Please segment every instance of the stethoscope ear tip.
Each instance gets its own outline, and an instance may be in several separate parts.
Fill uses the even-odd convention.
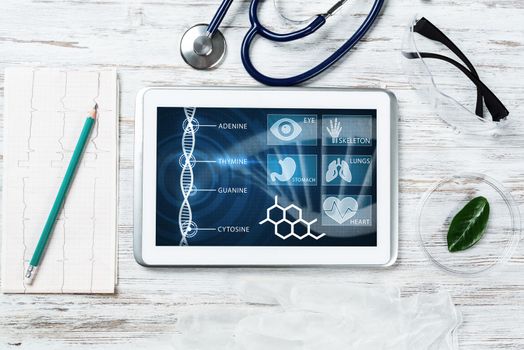
[[[197,24],[186,31],[182,37],[180,44],[180,52],[182,57],[187,64],[196,69],[202,70],[214,68],[220,64],[224,59],[227,47],[225,39],[222,33],[217,29],[213,35],[208,34],[208,24]]]

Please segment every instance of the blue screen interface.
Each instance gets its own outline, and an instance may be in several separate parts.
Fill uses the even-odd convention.
[[[377,246],[376,204],[377,200],[376,167],[376,110],[245,108],[227,108],[159,107],[157,113],[157,133],[156,246]]]

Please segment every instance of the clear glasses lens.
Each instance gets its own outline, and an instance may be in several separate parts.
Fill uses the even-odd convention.
[[[402,45],[402,64],[404,72],[412,86],[420,92],[425,99],[429,101],[443,120],[461,132],[469,134],[493,134],[502,129],[506,122],[491,122],[491,116],[484,106],[484,118],[478,117],[475,113],[475,109],[477,97],[477,88],[463,73],[451,64],[437,59],[421,58],[420,53],[425,52],[436,53],[447,56],[462,63],[459,58],[454,56],[452,52],[443,45],[428,39],[411,30],[418,20],[416,17],[410,24],[405,33]],[[414,59],[409,59],[405,57],[409,52]]]
[[[423,61],[418,54],[418,52],[412,31],[412,26],[410,25],[405,32],[402,44],[402,65],[404,72],[410,83],[414,87],[427,98],[426,99],[435,97],[433,91],[435,87],[432,81],[431,74],[425,66]],[[414,55],[415,59],[408,59],[405,55],[410,55],[410,57]],[[417,22],[413,19],[413,23]]]
[[[281,17],[287,21],[294,23],[301,23],[306,22],[310,20],[318,14],[326,12],[331,5],[332,5],[331,1],[325,1],[313,2],[310,0],[273,0],[275,8],[277,12]]]

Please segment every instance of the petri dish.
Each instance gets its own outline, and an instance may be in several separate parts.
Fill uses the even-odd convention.
[[[440,268],[452,274],[463,275],[475,275],[487,272],[505,263],[512,255],[520,239],[521,230],[520,223],[520,215],[518,207],[509,193],[497,181],[483,174],[467,173],[445,178],[428,190],[421,201],[419,208],[417,227],[421,245],[430,260]],[[469,201],[478,196],[483,196],[488,199],[490,206],[490,214],[488,225],[482,238],[477,244],[465,251],[450,253],[447,247],[447,234],[449,226],[453,218]]]

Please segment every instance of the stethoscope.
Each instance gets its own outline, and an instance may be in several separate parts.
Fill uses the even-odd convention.
[[[287,42],[297,40],[310,35],[315,32],[326,23],[327,18],[333,15],[347,0],[340,0],[326,12],[315,16],[313,20],[303,28],[293,32],[281,34],[271,31],[263,26],[258,19],[258,7],[261,0],[252,0],[249,11],[251,27],[244,37],[241,48],[241,54],[242,62],[247,72],[255,79],[264,84],[274,86],[290,86],[302,83],[320,74],[333,65],[354,47],[370,29],[375,22],[383,6],[385,0],[375,0],[372,8],[365,20],[351,37],[338,49],[318,65],[298,75],[285,78],[276,78],[265,75],[258,71],[253,64],[250,57],[250,48],[254,38],[258,35],[269,40],[279,42]],[[226,40],[218,28],[234,0],[223,0],[209,25],[203,24],[197,24],[185,32],[181,40],[180,47],[181,55],[187,64],[197,69],[209,69],[217,66],[224,58],[226,51]]]

